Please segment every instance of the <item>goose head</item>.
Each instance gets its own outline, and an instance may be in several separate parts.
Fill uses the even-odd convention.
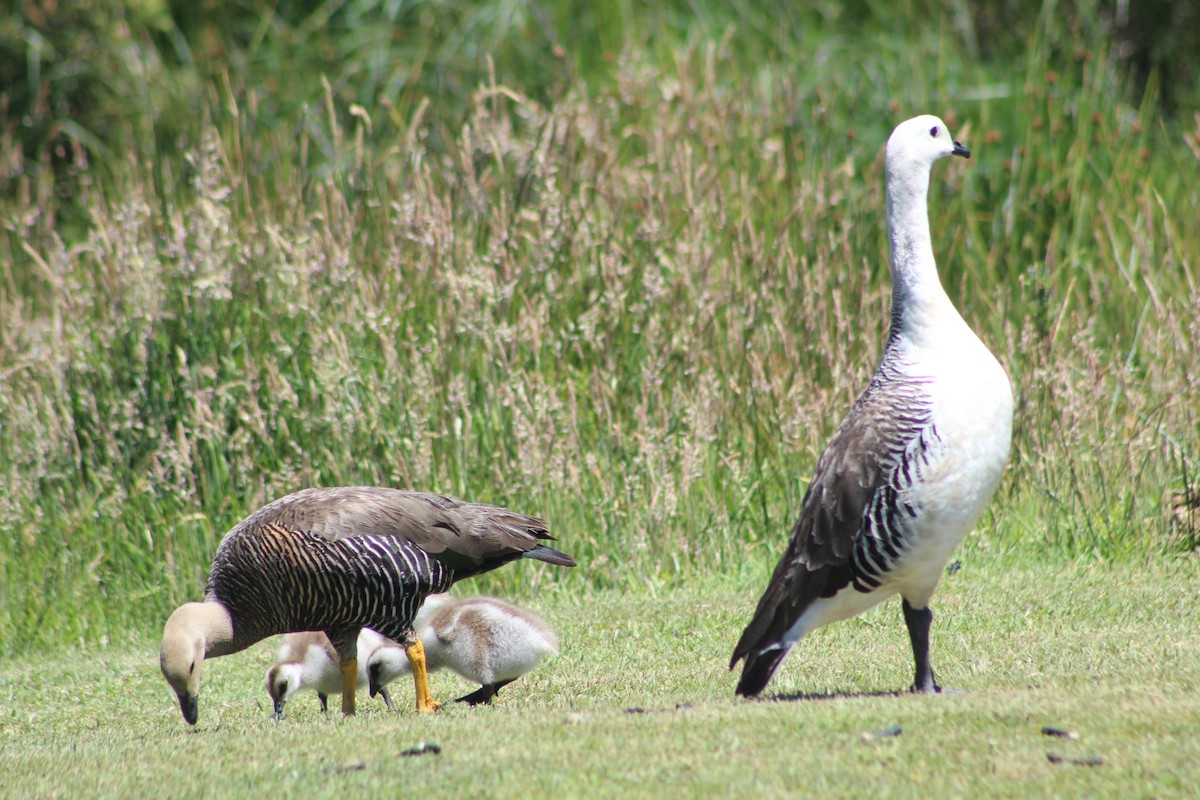
[[[896,172],[907,173],[916,170],[928,171],[934,162],[948,156],[970,157],[969,149],[954,139],[944,121],[934,115],[920,115],[898,125],[889,138],[886,147],[886,162],[889,176]]]
[[[266,676],[266,686],[273,703],[274,719],[282,719],[284,706],[303,686],[303,665],[295,662],[281,662],[273,665],[268,669]]]
[[[369,692],[369,696],[373,698],[378,694],[380,690],[400,676],[411,673],[412,669],[404,647],[389,642],[377,648],[370,654],[367,664],[367,672]]]
[[[204,660],[207,656],[225,654],[232,639],[232,622],[228,613],[220,604],[213,602],[183,604],[172,613],[164,627],[163,641],[160,651],[160,668],[165,679],[177,696],[184,719],[190,724],[196,724],[198,717],[198,697]]]

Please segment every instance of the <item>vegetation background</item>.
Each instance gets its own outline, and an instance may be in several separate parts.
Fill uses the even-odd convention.
[[[17,0],[0,6],[0,775],[0,797],[342,797],[355,793],[451,796],[1190,796],[1200,778],[1200,581],[1197,516],[1200,451],[1200,10],[1189,0],[827,0],[795,4],[746,0]],[[320,719],[310,696],[272,724],[261,681],[272,644],[209,665],[198,727],[183,724],[154,660],[163,621],[174,605],[199,598],[220,535],[261,503],[306,485],[377,483],[445,492],[543,514],[581,567],[567,572],[521,564],[462,587],[511,597],[550,618],[564,640],[562,656],[510,687],[498,708],[386,714],[362,697],[360,717]],[[882,178],[882,145],[895,123],[920,112],[940,113],[974,157],[937,165],[930,198],[935,248],[948,293],[1010,372],[1018,398],[1014,450],[1001,489],[938,592],[934,658],[944,684],[967,694],[899,697],[911,661],[894,603],[812,635],[771,685],[778,702],[735,702],[725,660],[782,548],[817,454],[874,369],[886,332],[889,292]],[[442,699],[463,693],[461,682],[439,673],[433,687]],[[401,757],[421,739],[440,742],[441,756]],[[1042,726],[1069,729],[1078,739],[1044,737]]]
[[[0,10],[0,652],[10,656],[155,632],[176,603],[198,598],[219,536],[252,508],[302,486],[365,483],[436,490],[543,514],[581,566],[574,571],[504,570],[479,586],[525,597],[541,586],[656,591],[682,581],[740,574],[756,585],[774,563],[819,450],[874,368],[886,331],[888,290],[881,145],[895,123],[918,112],[938,112],[975,154],[969,162],[938,165],[931,199],[935,246],[948,292],[1009,371],[1019,399],[1012,461],[994,504],[963,550],[1000,559],[1123,562],[1194,557],[1200,438],[1200,235],[1200,20],[1192,3],[918,0],[809,3],[603,0],[244,0],[21,0]]]

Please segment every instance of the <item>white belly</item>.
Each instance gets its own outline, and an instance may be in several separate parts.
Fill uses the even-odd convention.
[[[787,648],[817,627],[861,614],[898,592],[915,608],[926,607],[954,549],[977,522],[997,487],[1010,450],[1013,402],[1009,378],[988,350],[963,326],[970,337],[943,358],[924,356],[919,362],[930,381],[936,442],[919,480],[900,493],[900,500],[920,510],[918,516],[907,523],[904,552],[885,575],[880,587],[866,594],[849,585],[833,597],[814,602],[797,620],[780,644]],[[963,362],[973,365],[964,370]]]

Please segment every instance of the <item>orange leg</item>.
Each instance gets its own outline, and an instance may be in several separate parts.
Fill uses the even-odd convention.
[[[427,668],[423,644],[419,636],[413,643],[405,646],[405,650],[411,666],[414,680],[416,696],[416,709],[418,713],[431,713],[440,709],[440,704],[435,701],[429,689]]]
[[[356,657],[340,663],[340,669],[342,681],[342,711],[344,716],[353,716],[356,712],[356,698],[357,676],[358,670]]]

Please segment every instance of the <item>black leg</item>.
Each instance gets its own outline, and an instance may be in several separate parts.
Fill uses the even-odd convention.
[[[318,700],[319,698],[322,713],[327,713],[327,695],[323,693],[318,692]]]
[[[478,690],[462,697],[456,699],[456,702],[464,702],[471,706],[483,704],[490,704],[492,699],[496,695],[497,688],[495,684],[487,684],[481,686]]]
[[[512,678],[489,684],[482,685],[480,689],[468,695],[456,699],[456,702],[464,702],[471,706],[483,704],[490,704],[492,700],[498,693],[500,689],[513,682],[516,678]]]
[[[915,663],[915,677],[911,691],[918,693],[941,692],[941,687],[937,685],[934,673],[930,665],[929,656],[929,631],[933,616],[930,608],[916,609],[911,606],[908,601],[904,599],[903,604],[904,617],[910,636]]]

